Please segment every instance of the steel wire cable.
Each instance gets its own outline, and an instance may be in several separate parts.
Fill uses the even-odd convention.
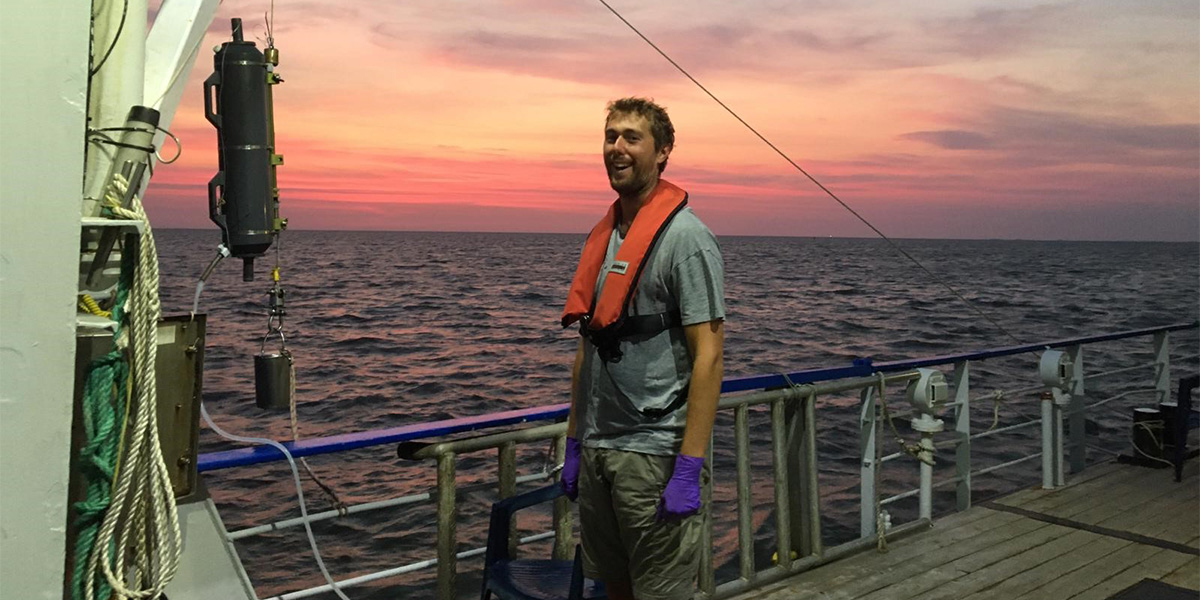
[[[814,184],[890,245],[894,250],[916,265],[932,279],[941,285],[970,308],[989,322],[998,330],[1020,345],[1025,344],[1020,339],[1010,332],[989,315],[977,307],[953,287],[940,278],[924,265],[901,247],[804,169],[715,95],[604,0],[596,0],[606,8],[682,74],[763,142]]]

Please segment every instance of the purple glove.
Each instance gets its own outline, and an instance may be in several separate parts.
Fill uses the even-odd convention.
[[[563,466],[561,472],[561,479],[560,484],[565,494],[571,501],[575,501],[578,496],[578,480],[580,468],[581,450],[581,445],[574,437],[566,437],[566,449]]]
[[[696,457],[680,454],[676,459],[673,474],[662,495],[657,514],[658,521],[673,520],[678,520],[698,512],[701,508],[700,479],[705,460],[703,457]]]

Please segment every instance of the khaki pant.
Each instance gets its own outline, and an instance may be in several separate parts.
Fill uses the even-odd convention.
[[[698,572],[703,516],[708,507],[702,507],[701,512],[681,520],[661,522],[655,518],[662,492],[673,471],[675,458],[608,449],[583,448],[578,499],[585,574],[589,577],[607,582],[631,582],[636,600],[683,600],[693,598],[695,579]]]

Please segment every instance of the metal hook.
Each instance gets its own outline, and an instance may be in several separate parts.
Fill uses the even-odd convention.
[[[262,342],[260,345],[260,355],[264,354],[267,341],[274,335],[278,335],[279,339],[279,347],[280,353],[285,355],[289,354],[286,347],[286,338],[281,326],[277,327],[272,326],[269,317],[268,324],[268,330],[264,337]]]

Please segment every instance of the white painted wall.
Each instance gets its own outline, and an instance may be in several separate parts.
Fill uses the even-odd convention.
[[[0,0],[0,233],[0,599],[61,599],[62,593],[75,340],[75,312],[84,150],[90,0]]]

